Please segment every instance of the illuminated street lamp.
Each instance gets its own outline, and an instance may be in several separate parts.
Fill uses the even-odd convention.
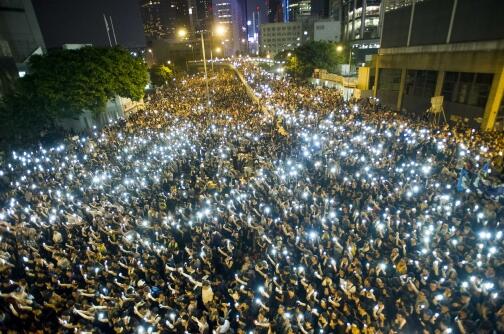
[[[348,73],[350,76],[351,70],[351,66],[352,52],[352,48],[350,45],[349,50],[349,63],[348,61],[349,68]],[[345,48],[341,45],[339,45],[336,47],[336,51],[339,53],[341,53],[344,49]],[[347,91],[346,95],[348,101],[348,89],[347,87]]]
[[[177,33],[178,37],[181,38],[185,38],[187,35],[188,34],[186,29],[184,28],[182,28],[178,30]]]
[[[215,31],[215,35],[221,37],[225,35],[227,30],[225,26],[220,24],[216,26],[214,30]]]
[[[210,106],[209,87],[208,80],[208,76],[206,60],[205,48],[203,35],[203,31],[202,30],[200,34],[201,40],[202,50],[204,69],[205,78],[206,90],[207,102],[207,106]],[[188,35],[187,34],[187,30],[184,28],[180,28],[177,32],[177,36],[183,38]]]

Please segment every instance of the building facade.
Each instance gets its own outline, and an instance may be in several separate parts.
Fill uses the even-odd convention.
[[[304,34],[303,24],[300,20],[295,22],[261,24],[260,29],[260,49],[262,54],[272,56],[281,51],[293,49],[302,44],[306,38],[308,33]]]
[[[323,41],[337,43],[341,41],[341,22],[332,20],[320,20],[314,22],[314,27],[313,31],[315,36],[313,37],[314,41]]]
[[[336,21],[342,21],[342,16],[343,16],[342,12],[343,8],[342,0],[329,0],[328,17]]]
[[[381,5],[381,0],[342,0],[341,7],[343,31],[343,39],[352,46],[353,54],[352,58],[356,64],[367,62],[371,60],[371,56],[377,53],[380,46],[380,38],[381,32],[380,27]],[[339,5],[336,2],[335,6]]]
[[[7,93],[11,91],[14,87],[14,83],[18,76],[18,71],[13,57],[8,42],[4,40],[0,40],[0,100]]]
[[[376,68],[374,78],[374,94],[384,102],[398,110],[403,110],[421,115],[430,107],[430,99],[434,96],[444,96],[444,108],[447,119],[453,122],[461,121],[472,127],[480,127],[485,130],[493,129],[497,119],[502,124],[502,99],[504,88],[504,27],[499,14],[504,12],[504,2],[500,0],[419,0],[399,1],[395,0],[386,3],[383,24],[383,32],[380,51],[376,58]],[[478,25],[469,25],[468,22],[478,22]]]
[[[140,2],[142,21],[143,19],[144,30],[146,38],[150,40],[152,39],[159,38],[164,35],[164,30],[161,21],[161,0],[141,0]]]
[[[194,24],[192,13],[194,5],[190,7],[191,0],[140,0],[140,3],[142,18],[144,25],[145,36],[151,41],[155,39],[172,39],[176,38],[176,31],[181,28],[185,28],[192,32]]]
[[[286,2],[281,0],[270,0],[267,2],[268,10],[268,22],[271,23],[275,23],[284,22],[284,7]]]
[[[273,56],[277,53],[286,50],[292,50],[306,42],[313,41],[341,42],[341,22],[328,19],[320,19],[315,16],[305,16],[293,22],[261,24],[260,29],[260,50],[263,55],[268,55]]]
[[[210,31],[213,19],[212,6],[212,0],[195,0],[195,9],[196,13],[195,14],[196,18],[195,23],[195,28],[196,32],[203,31]]]
[[[171,39],[177,38],[177,29],[184,28],[191,32],[193,31],[193,27],[191,26],[191,22],[189,12],[189,0],[161,0],[161,5],[162,23],[166,34],[166,38]],[[192,14],[192,8],[191,11]]]
[[[46,48],[43,36],[32,4],[30,0],[0,0],[0,39],[7,42],[10,52],[16,63],[23,63],[35,51],[39,48],[45,50]]]
[[[312,0],[289,0],[286,4],[288,21],[296,21],[304,17],[312,15]]]
[[[268,23],[291,22],[296,21],[304,17],[313,16],[320,18],[328,18],[330,11],[330,0],[267,0],[268,8]]]
[[[213,14],[214,24],[217,26],[225,26],[225,36],[217,36],[213,39],[218,39],[220,42],[223,56],[229,56],[234,55],[239,52],[245,51],[247,39],[246,38],[246,28],[241,5],[238,2],[238,0],[213,0]]]

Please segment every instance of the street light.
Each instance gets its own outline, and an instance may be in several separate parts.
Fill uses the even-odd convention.
[[[204,68],[205,78],[206,90],[207,102],[207,106],[210,106],[209,87],[208,80],[208,76],[206,60],[205,48],[203,35],[203,31],[200,32],[202,51]],[[181,28],[177,31],[177,35],[181,38],[183,38],[187,35],[187,31],[185,28]]]
[[[192,44],[188,44],[188,46],[191,50],[193,58],[193,61],[195,61],[195,57],[193,45]]]
[[[221,37],[219,36],[224,36],[226,34],[226,30],[227,30],[225,26],[220,24],[215,27],[215,35]]]
[[[177,33],[178,37],[181,38],[185,38],[187,35],[187,30],[184,28],[182,28],[178,30]]]
[[[225,36],[227,32],[227,28],[226,26],[221,24],[217,24],[210,32],[212,37],[217,36],[217,37],[221,37]],[[214,71],[213,50],[213,39],[211,38],[210,56],[211,58],[211,68],[212,74]],[[222,43],[223,45],[225,44],[223,43]]]
[[[349,60],[348,64],[349,66],[348,75],[350,75],[351,71],[351,67],[352,51],[352,47],[350,44],[349,49]],[[339,45],[336,47],[336,51],[339,53],[343,51],[344,49],[345,48],[341,45]],[[348,88],[347,90],[347,101],[348,99]]]

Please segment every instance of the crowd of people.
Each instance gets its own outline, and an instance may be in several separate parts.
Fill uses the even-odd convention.
[[[499,195],[502,160],[502,137],[446,127],[436,128],[377,107],[375,99],[344,102],[338,90],[311,88],[264,71],[248,62],[236,64],[260,99],[260,105],[253,104],[235,76],[225,72],[212,75],[209,107],[203,79],[189,75],[152,94],[145,110],[130,116],[127,120],[88,135],[69,137],[60,145],[13,153],[0,168],[0,182],[7,188],[0,195],[0,331],[52,333],[310,333],[504,333],[503,208]]]

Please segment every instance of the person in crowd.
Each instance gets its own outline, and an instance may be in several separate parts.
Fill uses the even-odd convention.
[[[376,106],[376,99],[344,101],[338,89],[315,89],[269,73],[246,61],[236,63],[261,102],[254,104],[233,74],[217,73],[211,83],[211,106],[206,105],[205,82],[195,75],[177,79],[174,85],[154,92],[145,108],[123,121],[85,136],[68,137],[60,145],[13,152],[0,167],[0,177],[5,188],[0,194],[0,328],[1,332],[100,333],[310,333],[504,333],[503,204],[500,196],[504,136],[447,126],[435,127]]]

